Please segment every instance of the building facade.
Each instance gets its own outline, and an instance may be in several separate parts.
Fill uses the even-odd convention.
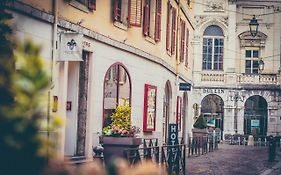
[[[180,130],[178,136],[186,141],[191,129],[192,117],[191,103],[189,101],[192,91],[179,91],[179,83],[192,84],[193,50],[191,43],[194,29],[192,4],[185,0],[178,1],[154,0],[107,0],[103,1],[97,0],[62,0],[44,1],[22,0],[10,3],[7,8],[14,16],[13,28],[18,41],[23,41],[28,38],[32,39],[35,43],[42,45],[42,56],[51,64],[45,65],[51,73],[50,108],[51,115],[46,117],[46,121],[52,120],[52,116],[57,115],[64,119],[65,126],[54,132],[59,134],[59,139],[56,141],[60,155],[72,158],[92,158],[92,147],[98,144],[103,127],[108,125],[109,118],[116,108],[117,104],[130,103],[132,110],[131,118],[133,125],[141,128],[140,138],[158,138],[161,144],[167,142],[168,123],[178,123]]]
[[[158,138],[161,143],[167,143],[168,124],[177,123],[179,127],[179,137],[186,142],[195,119],[201,114],[205,116],[211,126],[221,129],[221,140],[225,134],[240,134],[260,136],[273,135],[280,135],[281,129],[281,117],[280,67],[281,5],[280,1],[200,0],[191,1],[187,0],[59,0],[48,1],[21,0],[8,4],[8,10],[13,14],[14,20],[13,27],[16,38],[19,42],[29,38],[42,47],[42,56],[50,63],[45,66],[50,71],[52,85],[50,89],[49,102],[51,115],[46,115],[46,122],[52,119],[52,116],[57,115],[64,119],[65,125],[53,133],[58,133],[59,137],[56,141],[60,155],[72,158],[92,158],[92,147],[98,144],[103,127],[109,124],[111,114],[115,111],[117,104],[130,103],[132,110],[132,124],[141,128],[140,138]],[[259,23],[257,36],[252,36],[249,30],[249,23],[254,14]],[[190,91],[179,90],[179,84],[192,87]],[[260,69],[260,62],[264,62],[264,69]]]
[[[198,105],[200,112],[213,124],[215,120],[215,126],[221,129],[221,134],[243,134],[247,135],[251,134],[255,136],[280,135],[281,128],[280,107],[280,48],[280,9],[281,1],[268,1],[212,0],[199,0],[194,2],[195,20],[194,51],[194,84],[193,103]],[[257,36],[252,36],[249,29],[249,23],[255,14],[259,24]],[[260,69],[262,65],[261,62],[264,62],[264,70]]]

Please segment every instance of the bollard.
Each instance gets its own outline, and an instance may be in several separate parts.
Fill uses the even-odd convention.
[[[261,138],[259,138],[258,141],[258,146],[261,146]]]
[[[240,141],[241,143],[240,138],[240,137],[238,137],[238,145],[240,145]]]

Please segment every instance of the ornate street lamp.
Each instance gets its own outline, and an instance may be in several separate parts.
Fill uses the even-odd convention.
[[[257,35],[258,29],[259,24],[256,18],[255,19],[255,14],[252,19],[251,19],[249,24],[250,30],[251,35],[254,37]]]

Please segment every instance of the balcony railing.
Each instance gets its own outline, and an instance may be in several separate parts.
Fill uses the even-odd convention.
[[[276,85],[277,83],[277,75],[275,74],[260,74],[262,75],[256,74],[241,74],[243,75],[238,75],[237,78],[237,82],[241,84],[259,84]]]

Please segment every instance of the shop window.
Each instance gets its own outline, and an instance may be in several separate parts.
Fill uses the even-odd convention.
[[[220,27],[213,25],[208,27],[207,27],[205,31],[204,30],[203,41],[203,58],[202,69],[205,70],[223,70],[223,57],[224,41],[224,37],[222,29]]]
[[[172,7],[172,6],[169,1],[167,7],[167,21],[166,38],[166,50],[172,55],[176,54],[175,53],[176,39],[176,17],[177,15],[176,8]]]
[[[131,101],[131,87],[129,74],[124,66],[118,63],[116,63],[109,68],[105,76],[104,82],[104,86],[103,115],[103,127],[107,126],[111,124],[111,116],[115,111],[118,104],[122,105],[123,103],[124,105],[124,100],[125,100],[130,103]]]
[[[162,1],[160,0],[144,0],[144,22],[143,31],[144,35],[149,37],[153,39],[157,42],[160,41],[161,37],[161,17]]]

